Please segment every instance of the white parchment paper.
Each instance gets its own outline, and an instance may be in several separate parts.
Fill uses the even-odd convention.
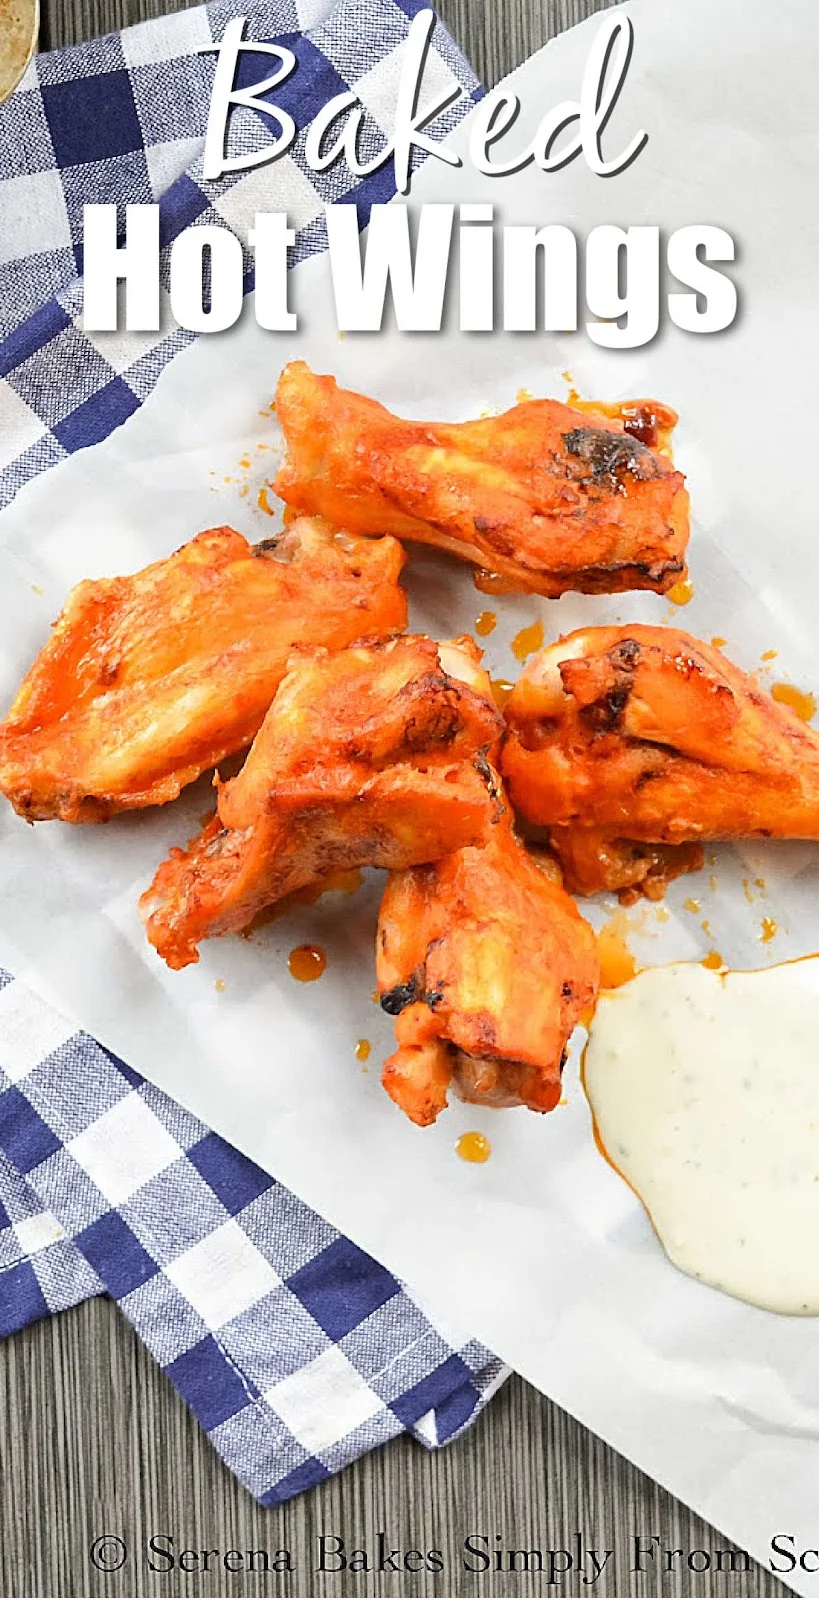
[[[0,813],[0,960],[296,1191],[422,1292],[455,1325],[482,1338],[519,1371],[765,1562],[775,1533],[792,1533],[798,1547],[819,1545],[819,1326],[756,1311],[684,1278],[666,1261],[636,1200],[596,1154],[574,1061],[567,1074],[567,1104],[548,1117],[454,1107],[428,1132],[412,1128],[381,1091],[377,1073],[392,1031],[371,1000],[377,879],[353,897],[334,894],[245,940],[206,943],[200,967],[171,975],[144,941],[135,902],[170,844],[187,839],[208,801],[202,784],[171,808],[98,827],[24,826],[5,806]],[[606,139],[619,150],[641,125],[650,144],[626,174],[604,182],[578,162],[552,178],[529,170],[502,182],[429,164],[415,185],[414,199],[493,200],[504,221],[565,221],[583,234],[596,223],[720,223],[738,239],[741,315],[727,334],[699,339],[668,327],[648,348],[617,355],[596,350],[583,336],[336,334],[325,260],[312,260],[294,274],[299,335],[264,335],[247,312],[231,333],[201,340],[172,364],[143,410],[101,446],[72,458],[30,485],[0,518],[0,698],[6,704],[74,580],[133,569],[168,552],[200,528],[228,521],[253,537],[271,531],[256,494],[275,464],[279,435],[267,409],[281,365],[296,354],[411,415],[459,418],[512,403],[518,390],[565,396],[565,369],[586,396],[658,395],[681,410],[676,459],[689,476],[695,515],[690,557],[695,599],[673,619],[703,637],[724,636],[731,656],[771,676],[819,688],[817,441],[815,391],[819,361],[816,84],[819,61],[819,12],[811,0],[634,0],[636,43],[630,76]],[[734,966],[760,965],[819,947],[819,845],[719,848],[701,876],[673,886],[665,922],[650,908],[632,914],[632,947],[641,962],[700,956],[713,946]],[[496,609],[500,624],[485,644],[492,673],[513,678],[512,636],[540,616],[548,638],[586,621],[667,620],[673,608],[659,596],[492,600],[475,592],[467,568],[416,550],[408,562],[413,623],[442,635],[471,629],[480,609]],[[596,20],[555,41],[512,77],[523,108],[515,149],[549,107],[577,92]],[[302,987],[287,974],[289,948],[309,938],[327,946],[328,968],[320,983]],[[453,1156],[457,1134],[477,1125],[491,1134],[492,1160],[474,1169]],[[538,1535],[538,1507],[526,1507],[515,1535]],[[819,1594],[819,1578],[798,1572],[790,1580],[805,1594]],[[359,1036],[374,1044],[367,1071],[354,1058]],[[760,941],[763,916],[780,930],[769,944]]]

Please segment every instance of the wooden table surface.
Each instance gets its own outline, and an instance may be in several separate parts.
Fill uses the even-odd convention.
[[[748,1573],[676,1571],[663,1579],[630,1571],[633,1536],[658,1534],[664,1549],[718,1551],[728,1541],[536,1391],[515,1377],[499,1392],[475,1427],[444,1451],[429,1453],[409,1439],[400,1438],[278,1511],[263,1511],[237,1483],[114,1305],[101,1298],[0,1343],[0,1594],[4,1596],[189,1595],[582,1595],[776,1595],[790,1592],[756,1565]],[[490,86],[556,33],[609,4],[611,0],[439,0],[439,11],[483,79]],[[616,1550],[601,1581],[591,1590],[571,1574],[555,1589],[536,1575],[489,1573],[479,1578],[459,1570],[457,1551],[468,1532],[501,1533],[506,1545],[547,1548],[564,1546],[581,1529],[590,1545]],[[316,1540],[320,1532],[344,1532],[348,1546],[374,1544],[379,1529],[396,1545],[442,1548],[453,1556],[442,1577],[365,1574],[311,1577]],[[173,1534],[177,1549],[292,1549],[297,1570],[292,1578],[222,1572],[153,1574],[140,1554],[152,1533]],[[55,48],[180,7],[169,0],[42,0],[41,48]],[[121,1536],[136,1555],[120,1573],[104,1577],[90,1564],[89,1546],[105,1532]]]

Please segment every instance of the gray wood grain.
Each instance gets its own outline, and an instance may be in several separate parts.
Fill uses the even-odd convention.
[[[429,1454],[409,1439],[398,1440],[278,1511],[262,1511],[239,1486],[114,1305],[99,1299],[0,1343],[0,1594],[5,1596],[248,1595],[580,1595],[769,1596],[790,1592],[760,1567],[743,1573],[633,1572],[632,1539],[657,1533],[664,1548],[715,1553],[727,1547],[727,1541],[530,1386],[515,1378],[504,1387],[472,1430],[443,1451]],[[608,4],[610,0],[439,0],[439,11],[486,83],[493,84],[555,33]],[[550,1549],[570,1543],[578,1529],[592,1545],[615,1552],[593,1590],[572,1573],[556,1589],[532,1572],[470,1574],[461,1567],[461,1542],[470,1533],[500,1534],[506,1547]],[[318,1534],[337,1532],[352,1546],[374,1547],[379,1530],[396,1546],[443,1549],[447,1567],[439,1576],[315,1575],[314,1566]],[[173,0],[43,0],[42,48],[68,44],[181,6]],[[173,1534],[176,1550],[291,1549],[296,1569],[293,1575],[151,1572],[146,1547],[152,1534]],[[121,1573],[101,1576],[88,1560],[90,1543],[105,1532],[124,1538],[131,1555]]]

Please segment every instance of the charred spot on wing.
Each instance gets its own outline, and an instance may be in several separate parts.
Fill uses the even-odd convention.
[[[631,692],[630,685],[618,685],[610,690],[599,700],[581,709],[580,716],[587,726],[596,733],[610,733],[618,727]]]
[[[484,751],[479,751],[473,758],[473,766],[484,782],[491,800],[497,805],[503,806],[503,797],[501,785],[498,776],[489,762]]]
[[[582,462],[588,469],[588,478],[594,485],[624,492],[623,477],[629,477],[638,481],[649,481],[662,476],[662,469],[649,448],[631,434],[607,431],[599,428],[584,427],[572,429],[562,436],[569,455]]]
[[[281,532],[267,537],[266,537],[252,546],[252,552],[253,556],[263,558],[277,551],[281,536]]]
[[[612,653],[612,658],[616,665],[626,668],[635,668],[641,654],[641,647],[637,640],[628,638],[619,642]]]
[[[414,1003],[418,998],[418,977],[414,975],[407,983],[397,985],[380,995],[380,1006],[388,1015],[397,1016],[408,1006]]]

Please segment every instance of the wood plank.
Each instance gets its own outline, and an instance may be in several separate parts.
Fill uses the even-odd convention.
[[[36,1326],[0,1345],[0,1595],[252,1595],[261,1594],[523,1596],[554,1593],[537,1574],[493,1572],[478,1577],[462,1568],[461,1542],[470,1533],[500,1534],[510,1548],[560,1548],[580,1529],[590,1544],[615,1550],[594,1595],[765,1596],[789,1593],[768,1573],[754,1566],[748,1574],[680,1572],[662,1582],[656,1572],[633,1573],[632,1536],[658,1534],[669,1549],[718,1551],[727,1541],[553,1404],[516,1377],[503,1388],[473,1429],[443,1451],[431,1454],[404,1438],[364,1459],[313,1492],[275,1511],[263,1512],[239,1486],[116,1308],[100,1299]],[[609,0],[440,0],[441,14],[486,83],[492,85],[557,32],[607,5]],[[445,1573],[400,1579],[375,1573],[315,1576],[314,1567],[318,1534],[338,1531],[350,1545],[373,1545],[380,1529],[397,1545],[444,1550]],[[277,1580],[263,1574],[153,1573],[147,1564],[150,1535],[171,1533],[179,1549],[292,1549],[297,1572]],[[181,7],[178,0],[43,0],[42,48],[55,48]],[[124,1538],[132,1555],[121,1572],[103,1577],[90,1563],[89,1545],[104,1532]],[[556,1592],[573,1597],[591,1592],[573,1573]]]

